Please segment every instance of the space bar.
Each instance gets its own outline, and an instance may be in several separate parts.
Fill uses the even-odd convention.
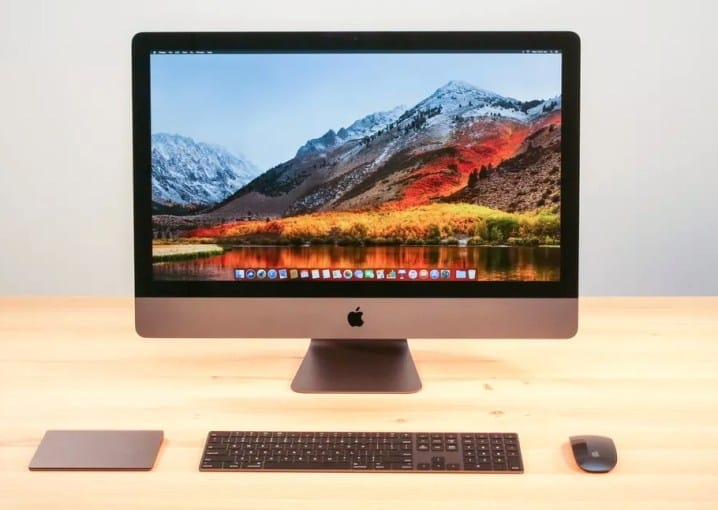
[[[351,462],[327,463],[302,463],[280,462],[264,462],[263,467],[265,469],[312,470],[347,470],[351,469]]]

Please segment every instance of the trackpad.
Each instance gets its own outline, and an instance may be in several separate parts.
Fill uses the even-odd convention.
[[[152,469],[164,435],[162,430],[52,430],[46,432],[29,466],[29,470],[148,470]]]

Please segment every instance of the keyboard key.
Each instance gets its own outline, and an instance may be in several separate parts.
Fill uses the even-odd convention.
[[[308,463],[302,466],[302,470],[344,470],[351,469],[350,463],[346,462],[344,463]],[[281,462],[273,463],[269,463],[265,462],[264,467],[266,469],[281,470],[289,470],[296,469],[296,465],[292,463],[285,463]]]

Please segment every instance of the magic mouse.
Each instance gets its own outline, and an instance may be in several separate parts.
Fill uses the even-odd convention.
[[[581,435],[577,436],[570,436],[570,442],[575,460],[579,467],[585,471],[595,473],[604,473],[609,471],[617,464],[617,454],[614,442],[608,437],[593,435]]]

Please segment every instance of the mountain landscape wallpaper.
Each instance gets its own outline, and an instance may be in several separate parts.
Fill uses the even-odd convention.
[[[234,280],[237,268],[255,269],[288,268],[354,269],[358,268],[473,269],[481,280],[558,280],[560,276],[561,137],[560,55],[492,55],[491,67],[476,55],[466,54],[458,68],[453,60],[431,73],[436,57],[403,65],[399,58],[383,64],[381,79],[365,58],[355,63],[313,62],[267,61],[243,66],[242,55],[213,56],[213,61],[180,61],[184,56],[164,56],[169,63],[152,76],[152,149],[153,255],[155,279]],[[282,73],[300,69],[303,77],[293,81]],[[409,84],[404,96],[401,83]],[[512,89],[523,94],[515,99]],[[228,83],[216,85],[225,76]]]

